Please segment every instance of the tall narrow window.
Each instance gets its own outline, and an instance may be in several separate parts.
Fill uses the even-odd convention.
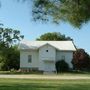
[[[28,63],[31,63],[32,61],[32,55],[28,55]]]

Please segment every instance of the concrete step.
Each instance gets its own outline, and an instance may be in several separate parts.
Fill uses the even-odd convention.
[[[50,74],[56,74],[56,72],[51,71],[53,72],[49,71],[45,71],[42,73],[47,75]]]

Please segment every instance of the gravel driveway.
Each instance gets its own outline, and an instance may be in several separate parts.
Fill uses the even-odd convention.
[[[90,79],[90,76],[88,75],[0,75],[0,78],[11,78],[24,79],[58,79],[56,80],[63,79],[68,79],[66,80],[73,79]]]

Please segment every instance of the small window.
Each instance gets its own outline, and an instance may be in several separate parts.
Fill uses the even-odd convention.
[[[48,50],[45,51],[48,52]]]
[[[32,61],[32,55],[28,55],[28,63],[31,63]]]
[[[65,56],[64,55],[60,58],[63,60],[65,60]]]

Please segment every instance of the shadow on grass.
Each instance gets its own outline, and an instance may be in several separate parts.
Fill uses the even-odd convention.
[[[28,84],[8,84],[10,85],[6,84],[8,85],[2,85],[4,84],[0,85],[0,90],[90,90],[90,85],[88,84],[86,85],[76,84],[72,85],[74,84],[68,85],[64,84],[58,85],[60,84],[54,85],[49,84],[47,85],[46,83],[44,84],[37,83],[39,84],[35,83],[32,83]]]
[[[46,89],[44,90],[48,89],[46,90],[53,90],[51,89],[55,90],[57,88],[54,86],[41,85],[35,84],[31,83],[33,84],[28,85],[30,84],[25,85],[27,84],[21,84],[23,85],[19,84],[7,85],[0,85],[0,90],[41,90],[39,89],[43,90]]]
[[[0,90],[90,90],[90,80],[37,80],[23,79],[2,79],[4,78],[0,79]]]

